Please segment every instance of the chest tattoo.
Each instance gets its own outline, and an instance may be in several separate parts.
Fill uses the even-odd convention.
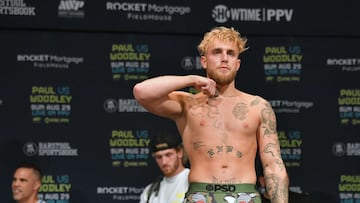
[[[245,103],[239,103],[237,104],[236,104],[232,111],[232,113],[234,116],[236,118],[240,120],[244,120],[246,117],[246,115],[249,111],[249,109]]]

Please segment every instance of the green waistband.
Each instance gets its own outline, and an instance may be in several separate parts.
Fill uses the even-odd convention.
[[[189,187],[188,192],[221,192],[219,193],[224,192],[224,193],[231,192],[256,192],[255,184],[223,184],[203,183],[190,183]]]

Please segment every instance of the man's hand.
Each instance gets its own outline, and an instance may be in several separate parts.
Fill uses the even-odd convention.
[[[204,94],[210,96],[216,96],[217,89],[216,88],[216,84],[214,80],[210,79],[205,77],[199,76],[195,83],[194,87],[199,91],[200,91]]]

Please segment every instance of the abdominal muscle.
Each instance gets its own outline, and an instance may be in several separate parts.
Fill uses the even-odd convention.
[[[230,155],[217,155],[217,157],[210,158],[206,156],[208,154],[205,152],[195,152],[190,152],[191,156],[189,156],[190,164],[190,168],[189,181],[192,182],[207,183],[228,184],[232,184],[251,183],[255,184],[256,180],[256,175],[254,163],[254,155],[250,154],[244,155],[240,158]]]

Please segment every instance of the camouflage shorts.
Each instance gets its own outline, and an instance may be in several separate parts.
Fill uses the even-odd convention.
[[[189,187],[188,191],[185,196],[184,203],[261,203],[260,195],[256,190],[254,184],[218,184],[196,183],[191,183]]]

